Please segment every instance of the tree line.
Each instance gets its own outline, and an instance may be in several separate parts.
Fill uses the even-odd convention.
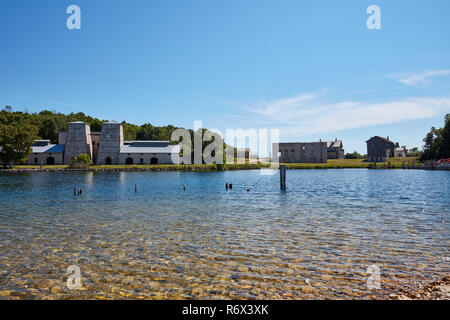
[[[87,123],[90,127],[91,132],[101,132],[102,124],[109,120],[100,119],[86,115],[82,112],[66,114],[44,110],[38,113],[31,113],[19,111],[14,111],[9,105],[0,111],[0,161],[4,166],[14,163],[23,163],[31,152],[31,147],[36,139],[41,139],[50,140],[50,142],[57,145],[60,131],[67,131],[69,123],[75,121],[81,121]],[[122,121],[123,126],[124,140],[128,141],[139,140],[159,140],[170,141],[171,144],[177,144],[179,141],[171,141],[171,136],[174,131],[179,128],[172,125],[164,126],[154,126],[149,123],[146,123],[140,126]],[[191,137],[193,147],[194,130],[189,130]],[[203,149],[211,142],[203,141]],[[201,129],[204,134],[206,129]]]
[[[433,126],[431,129],[423,140],[425,144],[423,150],[420,160],[449,159],[450,157],[450,114],[446,114],[444,121],[444,127],[437,129]]]

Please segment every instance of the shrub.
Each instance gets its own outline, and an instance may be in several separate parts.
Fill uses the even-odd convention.
[[[77,157],[76,155],[72,160],[72,161],[70,165],[71,168],[83,169],[87,169],[92,163],[91,158],[86,154],[82,154]]]

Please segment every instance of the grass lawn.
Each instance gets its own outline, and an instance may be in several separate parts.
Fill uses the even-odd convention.
[[[109,169],[129,169],[159,171],[217,171],[222,169],[214,164],[210,165],[204,164],[193,164],[191,165],[93,165],[89,168],[94,170]],[[322,169],[345,168],[366,168],[373,167],[373,164],[361,159],[331,159],[326,163],[286,163],[288,169]],[[405,157],[401,158],[391,158],[386,162],[376,164],[376,168],[402,168],[403,163],[418,161],[418,158],[414,157]],[[223,166],[223,170],[234,170],[257,169],[269,166],[258,162],[247,163],[240,164],[228,164]],[[44,165],[42,169],[66,169],[70,167],[67,165]],[[13,168],[16,169],[39,169],[40,165],[18,165]]]
[[[372,167],[373,169],[374,163],[367,162],[363,159],[331,159],[326,163],[290,163],[286,164],[288,169],[311,169],[315,168],[320,169],[345,168],[367,168]],[[398,168],[402,168],[403,162],[409,162],[418,161],[418,157],[399,157],[397,158],[391,158],[385,162],[376,163],[376,168],[388,168],[393,169]]]

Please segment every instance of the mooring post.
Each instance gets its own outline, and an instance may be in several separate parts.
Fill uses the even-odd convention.
[[[137,193],[137,184],[135,184],[135,193]]]
[[[76,194],[76,190],[75,186],[73,190],[74,194],[75,196]]]
[[[230,183],[229,185],[229,189],[232,189],[232,184]]]
[[[186,185],[183,186],[184,191],[186,191]]]
[[[286,190],[286,165],[280,165],[280,186],[281,190]]]
[[[228,183],[225,183],[225,187],[227,191],[229,188]]]

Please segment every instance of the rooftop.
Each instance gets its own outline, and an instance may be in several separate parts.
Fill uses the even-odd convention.
[[[120,153],[179,153],[180,151],[180,146],[178,145],[170,145],[166,144],[157,146],[159,145],[149,144],[151,145],[143,144],[136,144],[132,143],[134,144],[124,144],[121,148]]]
[[[33,145],[32,148],[32,153],[61,153],[64,151],[65,147],[65,145],[61,144],[48,144],[46,145]]]
[[[393,141],[389,140],[389,137],[386,138],[378,136],[375,136],[371,137],[368,141],[367,139],[366,143],[373,139],[380,139],[388,143],[396,145],[395,144]]]

